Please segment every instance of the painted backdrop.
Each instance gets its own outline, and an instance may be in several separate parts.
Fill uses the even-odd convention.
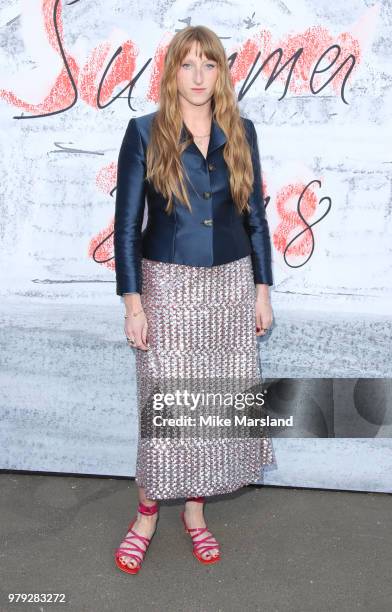
[[[129,118],[154,111],[159,101],[159,84],[165,48],[175,32],[189,24],[205,24],[217,32],[225,47],[242,114],[253,119],[258,132],[268,220],[271,231],[275,285],[272,292],[275,321],[272,332],[260,341],[261,362],[273,409],[278,415],[296,411],[296,431],[279,431],[275,441],[279,469],[266,475],[265,483],[368,490],[391,490],[392,447],[391,366],[391,306],[392,284],[391,235],[391,46],[392,8],[390,2],[302,0],[225,3],[224,12],[218,3],[105,1],[0,0],[1,44],[0,120],[1,124],[1,231],[2,383],[0,459],[2,468],[133,476],[136,446],[136,399],[134,357],[124,340],[121,298],[114,293],[113,226],[117,155]]]

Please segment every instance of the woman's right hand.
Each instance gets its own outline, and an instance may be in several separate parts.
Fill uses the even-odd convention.
[[[127,317],[125,320],[124,329],[126,337],[131,339],[135,341],[135,343],[129,346],[133,348],[138,348],[142,350],[148,350],[149,348],[147,337],[148,325],[145,313],[142,309],[138,309],[142,311],[136,316],[135,316],[130,312],[127,313]]]
[[[147,337],[148,326],[146,316],[143,309],[140,293],[125,293],[123,296],[126,309],[127,318],[125,320],[124,330],[126,337],[135,341],[135,344],[128,344],[133,348],[138,348],[144,350],[148,350],[149,347]],[[135,317],[133,313],[138,313]]]

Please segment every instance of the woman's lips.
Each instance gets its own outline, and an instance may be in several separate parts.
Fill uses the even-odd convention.
[[[205,88],[192,88],[192,91],[198,92],[205,91]]]

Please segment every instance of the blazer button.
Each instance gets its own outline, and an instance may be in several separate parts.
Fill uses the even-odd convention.
[[[210,171],[215,170],[215,165],[213,163],[209,163],[208,166],[208,168]]]
[[[208,226],[212,226],[213,222],[213,220],[211,219],[205,219],[201,222],[205,225]]]
[[[211,192],[206,191],[204,192],[203,193],[203,198],[205,199],[209,199],[211,196]]]

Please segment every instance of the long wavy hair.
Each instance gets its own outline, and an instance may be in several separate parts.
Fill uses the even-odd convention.
[[[173,197],[192,210],[184,177],[185,170],[181,161],[181,155],[184,150],[194,139],[186,129],[186,139],[180,143],[183,120],[179,103],[176,77],[178,69],[195,41],[199,43],[199,47],[206,58],[217,63],[218,75],[213,96],[211,101],[212,115],[225,134],[227,141],[224,146],[223,156],[228,168],[231,194],[235,205],[239,213],[249,209],[248,201],[252,190],[254,177],[250,149],[238,106],[225,51],[217,35],[206,26],[187,26],[175,34],[168,46],[164,61],[164,66],[160,86],[160,103],[151,128],[151,135],[146,154],[146,178],[167,200],[166,212],[170,214],[173,209]]]

